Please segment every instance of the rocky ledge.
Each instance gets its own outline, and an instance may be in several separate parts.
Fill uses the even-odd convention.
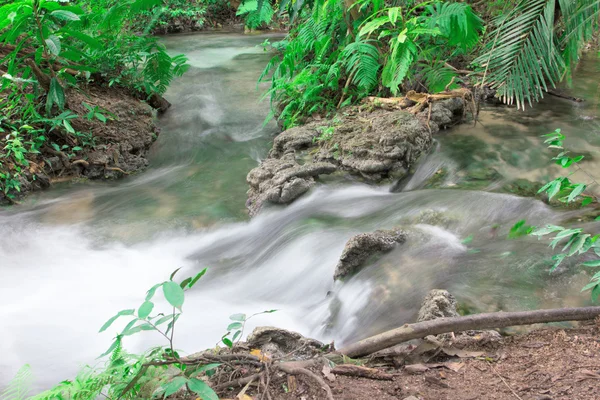
[[[428,108],[416,115],[407,111],[383,109],[373,105],[347,108],[331,119],[315,120],[304,125],[286,130],[275,138],[272,149],[265,160],[248,174],[247,181],[249,185],[247,206],[251,216],[256,215],[264,204],[289,204],[315,185],[319,176],[338,172],[374,183],[389,182],[400,179],[407,175],[420,156],[432,147],[434,133],[449,126],[461,118],[463,114],[464,102],[462,98],[455,98],[433,103],[430,112]]]

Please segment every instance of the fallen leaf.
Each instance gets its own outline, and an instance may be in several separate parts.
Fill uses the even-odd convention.
[[[251,355],[256,356],[259,360],[261,362],[266,362],[270,360],[270,357],[262,352],[260,349],[252,349],[250,352]]]
[[[290,393],[294,393],[297,389],[297,382],[295,376],[291,375],[288,375],[287,380],[287,384],[289,392]]]
[[[485,352],[469,351],[452,347],[445,347],[441,349],[441,351],[448,355],[452,356],[456,356],[460,358],[472,358],[484,356]]]
[[[414,365],[409,365],[405,366],[405,371],[411,374],[417,374],[422,373],[429,370],[430,368],[422,364],[412,364]]]
[[[424,365],[430,368],[446,368],[452,371],[457,372],[465,365],[463,362],[447,362],[443,363],[426,364]]]
[[[322,372],[326,379],[327,378],[329,381],[334,382],[335,380],[335,375],[331,373],[331,368],[328,363],[325,363],[323,366]]]

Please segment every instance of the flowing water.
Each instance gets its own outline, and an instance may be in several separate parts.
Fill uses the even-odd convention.
[[[588,277],[567,268],[548,275],[549,251],[544,243],[528,239],[506,240],[506,232],[521,218],[534,225],[578,219],[580,212],[554,210],[537,200],[493,192],[515,178],[543,180],[556,174],[538,136],[559,127],[570,136],[567,144],[589,156],[583,166],[598,178],[600,154],[600,113],[597,109],[599,64],[592,60],[584,62],[574,83],[574,93],[589,100],[580,104],[553,98],[526,112],[491,107],[484,110],[476,127],[464,125],[438,135],[438,149],[423,161],[402,192],[357,183],[333,184],[319,187],[290,206],[269,208],[251,221],[245,216],[245,175],[265,156],[277,127],[273,124],[262,125],[269,108],[267,102],[260,103],[255,81],[269,57],[258,45],[266,38],[226,34],[207,34],[167,37],[164,42],[173,53],[184,52],[190,57],[191,70],[171,87],[167,95],[174,107],[158,121],[163,130],[152,150],[150,168],[144,173],[116,182],[67,185],[28,197],[25,204],[0,211],[0,385],[5,385],[21,365],[30,363],[40,390],[74,375],[81,366],[99,362],[94,359],[107,348],[117,328],[98,335],[98,328],[118,310],[139,306],[148,287],[165,279],[174,268],[182,267],[182,278],[209,266],[209,272],[189,294],[177,327],[176,347],[192,352],[214,345],[225,331],[229,314],[277,309],[276,313],[259,316],[250,321],[248,331],[258,325],[276,325],[340,345],[412,320],[427,290],[444,287],[456,295],[465,311],[517,310],[539,307],[586,304],[588,297],[578,292]],[[409,233],[409,241],[342,284],[332,282],[334,267],[347,239],[358,233],[402,225]],[[162,341],[151,332],[126,338],[126,349],[139,351]],[[442,189],[424,189],[431,177],[443,170]],[[463,181],[477,190],[451,189]]]

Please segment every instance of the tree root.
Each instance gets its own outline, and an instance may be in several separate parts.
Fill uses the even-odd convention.
[[[376,380],[393,380],[393,375],[388,374],[375,368],[371,368],[350,364],[342,364],[344,365],[339,365],[333,368],[330,372],[336,375],[342,375],[366,378]]]
[[[445,333],[498,328],[511,326],[553,322],[590,320],[600,316],[600,306],[595,307],[589,307],[554,309],[539,310],[518,312],[500,312],[480,314],[448,318],[442,318],[410,324],[370,337],[340,349],[339,352],[349,357],[358,357],[365,356],[410,340]]]
[[[314,373],[306,368],[293,366],[293,363],[283,363],[276,365],[276,368],[282,371],[291,375],[295,375],[302,374],[307,376],[319,383],[322,389],[326,392],[328,400],[334,400],[332,391],[328,384],[319,376]]]

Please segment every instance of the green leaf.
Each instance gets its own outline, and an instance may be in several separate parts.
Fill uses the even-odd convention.
[[[67,21],[76,21],[80,20],[79,16],[72,12],[64,10],[57,10],[52,12],[49,14],[59,19]]]
[[[179,267],[181,268],[178,268],[171,273],[169,280],[172,281],[174,277],[179,270],[183,268],[184,267]]]
[[[596,285],[592,290],[591,295],[592,301],[595,302],[597,301],[599,296],[600,296],[600,285]]]
[[[155,329],[152,325],[148,323],[144,323],[144,324],[139,325],[129,329],[128,330],[123,332],[122,335],[125,336],[133,335],[134,334],[143,331],[155,330]]]
[[[550,200],[561,190],[562,181],[560,178],[554,181],[553,181],[548,190],[549,201]]]
[[[590,204],[594,201],[593,197],[587,196],[585,196],[582,201],[582,207],[584,207]]]
[[[586,285],[581,289],[581,292],[583,292],[592,288],[600,284],[600,282],[596,281],[592,281]]]
[[[119,312],[114,316],[109,319],[101,328],[99,332],[103,332],[111,326],[113,322],[121,316],[134,315],[135,311],[135,309],[127,309]]]
[[[597,216],[595,219],[595,221],[600,221],[600,216]]]
[[[154,323],[155,326],[159,326],[159,325],[164,323],[174,318],[175,315],[174,314],[171,314],[164,316],[159,319],[155,322]]]
[[[570,229],[564,230],[556,235],[556,238],[564,238],[572,235],[576,233],[581,233],[583,229],[579,228],[575,228],[577,229]]]
[[[242,328],[242,323],[240,322],[233,322],[235,323],[231,323],[227,328],[228,331],[237,330]]]
[[[193,278],[189,277],[185,279],[180,283],[180,287],[183,289],[185,289],[191,281],[192,279]]]
[[[567,201],[567,202],[571,202],[574,201],[577,196],[578,196],[586,189],[586,185],[584,184],[577,184],[573,190],[569,195]]]
[[[536,230],[531,233],[531,235],[538,236],[542,236],[546,235],[550,233],[553,233],[557,231],[561,231],[565,229],[564,228],[559,226],[552,225],[548,225],[544,228],[541,228]]]
[[[52,78],[50,84],[48,96],[52,103],[57,105],[61,111],[64,107],[65,103],[65,97],[63,89],[56,78]]]
[[[553,272],[562,262],[566,257],[566,254],[557,254],[552,257],[552,261],[553,259],[555,262],[555,264],[551,267],[550,272]]]
[[[103,353],[99,356],[97,357],[98,359],[103,357],[113,352],[121,342],[121,335],[118,335],[109,348]]]
[[[572,256],[576,253],[581,250],[584,245],[586,240],[591,235],[587,234],[585,235],[579,235],[574,241],[568,254],[568,256]]]
[[[185,296],[183,289],[176,283],[172,281],[168,281],[163,283],[163,292],[165,297],[170,304],[180,310],[184,302]]]
[[[46,46],[47,44],[48,49],[53,55],[58,56],[61,50],[61,44],[60,39],[57,35],[52,35],[45,39]]]
[[[203,381],[195,378],[193,378],[188,381],[188,388],[195,393],[200,396],[202,400],[219,400],[219,398],[212,388],[207,384]]]
[[[152,288],[147,291],[147,294],[145,300],[148,301],[153,297],[158,287],[162,286],[164,282],[160,282],[162,283],[155,284]]]
[[[195,276],[189,284],[189,288],[192,288],[203,275],[207,272],[207,268],[205,268]]]
[[[154,303],[153,303],[149,301],[145,301],[140,307],[138,310],[138,314],[139,318],[144,319],[148,317],[152,311],[154,307]]]
[[[66,30],[63,29],[62,32],[67,34],[85,43],[92,49],[101,49],[103,48],[103,44],[98,40],[91,36],[85,34],[78,31]]]
[[[223,364],[219,363],[210,363],[212,364],[208,364],[200,366],[199,368],[195,370],[191,376],[194,377],[199,375],[200,373],[213,370],[217,368]]]
[[[239,330],[235,332],[233,336],[232,341],[234,342],[241,336],[242,332],[243,331]]]
[[[583,262],[582,265],[582,266],[589,267],[600,267],[600,258],[599,260],[595,260]]]
[[[471,235],[470,235],[466,238],[461,241],[462,244],[467,244],[471,242],[472,242],[474,236],[473,235],[472,233]],[[524,223],[525,221],[523,220],[522,222]]]
[[[233,346],[233,344],[231,340],[227,338],[222,338],[222,341],[227,347],[232,348]]]
[[[169,382],[161,386],[164,391],[163,399],[175,393],[188,382],[188,378],[181,376],[179,376],[174,378]]]
[[[234,321],[238,321],[242,322],[246,320],[246,314],[238,313],[240,314],[234,314],[229,317],[230,320]]]
[[[176,314],[172,321],[168,324],[167,329],[165,333],[166,334],[168,334],[173,327],[175,323],[176,323],[178,319],[181,315],[182,314]]]

